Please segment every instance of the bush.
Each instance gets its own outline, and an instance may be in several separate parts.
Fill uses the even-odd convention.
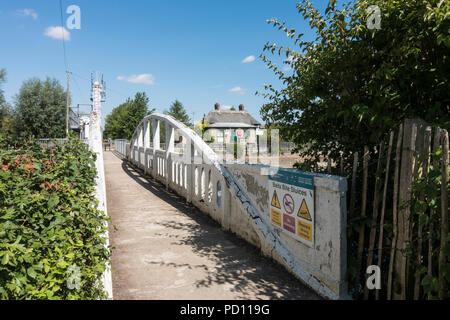
[[[110,260],[110,248],[105,247],[107,239],[105,235],[108,219],[102,211],[96,209],[98,201],[95,196],[95,154],[88,150],[86,145],[74,139],[64,144],[45,149],[33,142],[9,143],[0,137],[0,299],[101,299],[107,297],[100,279]]]

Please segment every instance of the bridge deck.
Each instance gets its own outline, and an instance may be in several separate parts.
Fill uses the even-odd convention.
[[[170,192],[166,192],[164,186],[142,175],[110,152],[104,152],[104,160],[106,181],[108,213],[118,230],[110,232],[110,240],[115,249],[112,257],[114,299],[320,299],[313,291],[306,287],[281,267],[261,255],[257,249],[230,233],[222,230],[219,225],[208,216],[195,208],[186,204],[184,199]]]

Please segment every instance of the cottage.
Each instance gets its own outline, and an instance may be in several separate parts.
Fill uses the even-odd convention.
[[[258,141],[257,136],[263,126],[255,119],[248,112],[244,110],[244,105],[239,105],[239,110],[220,110],[220,103],[215,103],[215,109],[209,112],[203,119],[203,123],[207,125],[205,129],[205,134],[210,137],[213,143],[217,144],[232,143],[236,142],[240,143],[254,144],[256,145]]]

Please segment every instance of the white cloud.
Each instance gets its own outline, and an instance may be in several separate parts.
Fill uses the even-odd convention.
[[[151,74],[138,74],[140,75],[123,76],[119,76],[118,75],[117,80],[124,81],[136,84],[140,84],[153,85],[155,84],[154,80],[155,80],[153,75]]]
[[[44,35],[56,40],[63,40],[70,41],[70,32],[63,27],[57,26],[54,27],[52,26],[45,29]]]
[[[34,9],[20,9],[22,10],[17,10],[16,12],[18,15],[28,17],[28,16],[32,17],[33,20],[37,20],[38,16],[38,15]]]
[[[245,94],[245,89],[242,88],[238,86],[233,88],[232,88],[227,91],[237,93],[241,94]]]
[[[247,57],[242,60],[241,63],[250,63],[254,61],[255,61],[255,56],[251,55]]]

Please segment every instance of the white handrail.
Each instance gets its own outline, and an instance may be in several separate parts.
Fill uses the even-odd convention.
[[[140,129],[144,124],[150,120],[156,120],[163,121],[170,126],[178,130],[179,133],[189,141],[192,141],[197,150],[201,152],[208,162],[212,163],[219,160],[218,156],[203,140],[197,133],[188,127],[184,124],[178,121],[174,118],[172,116],[158,113],[155,113],[145,117],[139,124],[133,134],[131,141],[134,142],[137,138]],[[134,145],[133,143],[130,145]]]

